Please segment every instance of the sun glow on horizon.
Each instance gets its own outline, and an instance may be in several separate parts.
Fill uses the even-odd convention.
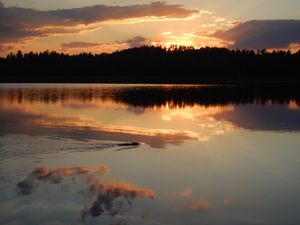
[[[161,46],[169,48],[173,46],[181,46],[197,48],[206,47],[227,47],[233,44],[229,41],[225,41],[214,37],[209,36],[209,34],[206,35],[200,32],[194,32],[178,34],[173,34],[173,32],[162,32],[162,37],[158,40],[151,43],[155,46]]]

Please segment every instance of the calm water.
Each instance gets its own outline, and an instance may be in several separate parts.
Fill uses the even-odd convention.
[[[0,225],[65,225],[75,224],[128,225],[182,225],[186,224],[221,225],[300,225],[300,125],[299,88],[289,88],[285,90],[258,88],[258,90],[244,87],[193,86],[93,85],[13,85],[1,84],[0,92]]]

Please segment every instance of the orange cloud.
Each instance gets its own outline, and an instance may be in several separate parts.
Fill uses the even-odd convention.
[[[112,43],[106,42],[99,43],[81,42],[71,42],[69,43],[62,43],[61,45],[61,49],[63,52],[67,52],[71,54],[78,54],[84,52],[90,52],[94,54],[105,53],[110,53],[115,52],[115,51],[129,48],[131,46],[126,42],[110,42]]]

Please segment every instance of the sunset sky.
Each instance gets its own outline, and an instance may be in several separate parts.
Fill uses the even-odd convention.
[[[111,52],[116,50],[145,45],[157,45],[168,46],[172,44],[193,46],[197,48],[207,46],[222,46],[231,48],[260,49],[287,49],[296,50],[300,49],[300,0],[185,0],[154,1],[140,0],[25,0],[1,0],[0,5],[0,55],[4,56],[10,52],[20,49],[25,52],[51,50],[68,53],[90,52],[94,53]]]

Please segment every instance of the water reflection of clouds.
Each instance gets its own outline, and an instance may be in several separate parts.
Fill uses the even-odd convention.
[[[198,106],[186,107],[182,108],[178,107],[173,107],[171,108],[167,105],[161,109],[163,115],[163,119],[168,117],[167,121],[171,121],[174,119],[178,118],[186,120],[198,120],[210,118],[214,115],[224,112],[230,112],[234,110],[234,107],[230,105],[228,106],[210,106],[212,107]]]
[[[240,128],[254,130],[290,131],[295,131],[300,130],[300,107],[295,101],[291,100],[288,104],[276,104],[269,102],[263,105],[261,104],[255,104],[239,105],[241,104],[222,106],[209,106],[211,107],[198,106],[179,108],[178,107],[172,108],[162,108],[163,113],[162,120],[166,122],[178,122],[179,120],[196,121],[199,127],[204,128],[207,134],[206,139],[209,139],[214,136],[237,130]]]
[[[117,103],[110,99],[100,99],[94,98],[87,101],[80,101],[77,99],[70,99],[63,101],[59,102],[59,105],[62,107],[74,109],[89,109],[94,108],[92,109],[103,108],[109,108],[117,110],[124,110],[132,108],[123,103]]]
[[[180,191],[180,196],[183,198],[188,198],[192,196],[193,192],[192,188],[188,188],[184,189],[181,193]]]
[[[117,182],[107,181],[101,177],[105,174],[109,172],[109,167],[105,165],[99,165],[93,167],[83,166],[64,168],[57,168],[53,169],[46,167],[36,168],[22,180],[17,185],[17,192],[21,195],[32,195],[34,189],[38,188],[40,182],[54,184],[62,184],[66,178],[70,177],[72,178],[81,177],[82,182],[85,184],[87,196],[93,197],[95,198],[91,205],[82,209],[81,212],[81,218],[84,222],[89,217],[99,217],[103,216],[111,218],[113,223],[117,223],[121,222],[122,224],[126,222],[128,215],[126,215],[130,210],[133,204],[133,200],[138,199],[154,199],[156,195],[152,189],[144,188],[138,186],[127,182]]]
[[[88,182],[90,182],[95,179],[95,173],[99,173],[101,176],[109,171],[109,167],[105,165],[101,165],[93,167],[79,166],[80,167],[62,168],[52,169],[45,167],[37,168],[34,170],[21,181],[17,185],[17,192],[21,195],[30,195],[39,184],[38,182],[42,181],[45,182],[49,182],[53,184],[57,184],[62,182],[64,178],[76,176],[80,176]]]
[[[89,174],[98,174],[93,170],[81,173],[76,167],[66,168],[45,168],[35,172],[40,175],[33,179],[30,174],[23,180],[32,185],[32,189],[13,199],[0,204],[1,224],[18,223],[23,225],[32,224],[50,225],[75,224],[130,224],[134,218],[142,218],[147,221],[135,222],[131,224],[161,224],[166,221],[170,224],[183,224],[187,221],[191,224],[261,224],[265,222],[275,224],[294,224],[299,220],[297,216],[297,183],[294,178],[297,177],[297,134],[290,138],[284,139],[288,135],[280,134],[271,137],[279,137],[274,144],[272,139],[265,139],[268,144],[258,142],[264,137],[261,133],[247,132],[251,134],[244,143],[239,133],[205,144],[193,143],[176,150],[161,153],[149,151],[141,154],[133,151],[114,154],[107,152],[91,154],[98,157],[82,157],[79,162],[86,161],[96,164],[99,156],[110,157],[121,171],[127,181],[123,182],[110,180],[110,173],[103,176],[99,173],[96,180]],[[5,158],[2,149],[6,148],[8,153],[20,148],[32,157],[33,148],[37,147],[41,155],[46,148],[60,149],[64,148],[74,150],[77,154],[71,154],[76,163],[77,158],[86,154],[78,154],[77,150],[102,149],[107,147],[102,140],[109,140],[105,143],[126,142],[143,142],[155,147],[164,147],[169,143],[176,144],[191,140],[208,140],[212,137],[237,129],[236,126],[252,130],[288,130],[299,131],[299,101],[283,99],[281,105],[268,101],[261,105],[250,99],[248,104],[228,104],[229,100],[225,98],[225,104],[203,106],[192,100],[188,104],[179,106],[175,103],[167,107],[164,100],[151,108],[146,104],[136,106],[122,102],[116,104],[113,100],[89,98],[68,99],[56,98],[53,91],[52,101],[44,99],[31,102],[23,99],[20,103],[0,100],[0,113],[0,134],[31,134],[32,137],[20,135],[16,136],[12,135],[1,137],[1,156]],[[104,120],[103,115],[103,108],[107,109],[107,115],[114,111],[127,119],[126,123],[115,116],[116,121]],[[186,174],[178,174],[178,165],[184,165]],[[139,186],[152,187],[152,183],[157,191],[153,194],[150,189]],[[23,160],[19,152],[12,159]],[[270,182],[277,187],[270,194]],[[165,188],[170,189],[168,194],[158,192]],[[23,165],[11,165],[5,171],[18,167]],[[50,144],[40,141],[46,136]],[[281,202],[287,207],[281,208],[277,202]],[[185,130],[193,132],[184,134],[179,132]],[[10,173],[10,177],[17,177],[16,173]],[[5,189],[3,195],[6,199],[8,193]],[[67,191],[65,184],[72,186]],[[64,163],[69,164],[69,160],[65,159]],[[86,117],[80,117],[78,111]],[[48,137],[57,138],[49,141]],[[136,184],[126,182],[133,180]],[[98,119],[92,116],[98,114]],[[155,196],[155,201],[149,201]],[[249,142],[254,145],[248,146]]]
[[[198,211],[203,211],[209,209],[213,207],[211,201],[210,203],[209,199],[205,198],[202,198],[198,200],[192,205],[192,208]]]
[[[78,214],[84,224],[97,221],[101,224],[131,224],[132,221],[139,221],[146,224],[151,224],[153,217],[149,218],[148,212],[141,210],[133,210],[133,204],[137,203],[136,200],[151,200],[155,199],[157,195],[155,191],[151,189],[142,187],[128,182],[111,181],[108,173],[110,169],[105,165],[100,165],[96,166],[84,166],[60,168],[50,168],[48,167],[36,168],[17,184],[18,193],[22,195],[39,195],[39,188],[35,193],[27,189],[20,191],[20,188],[23,188],[25,183],[37,184],[42,183],[45,185],[62,185],[70,180],[65,178],[72,178],[81,177],[80,181],[84,184],[84,197],[93,199],[91,202],[82,204],[79,208],[78,203],[74,204],[70,202],[65,204],[65,208],[60,208],[63,212],[70,209],[74,213]],[[212,212],[219,212],[232,205],[232,200],[230,197],[218,198],[209,198],[201,195],[201,191],[187,187],[178,192],[172,191],[157,194],[159,198],[157,204],[162,204],[165,196],[168,199],[167,204],[168,210],[164,213],[173,212],[194,215],[207,215]],[[37,202],[34,204],[44,204],[40,206],[41,210],[46,207],[56,213],[58,212],[50,207],[52,203],[46,202]],[[27,210],[34,205],[31,204],[22,206],[23,210]],[[54,195],[52,187],[51,191],[47,190],[47,196]],[[78,184],[77,182],[72,184],[75,189]],[[41,188],[40,192],[44,192],[46,190]],[[35,185],[36,189],[40,185]],[[108,175],[103,177],[104,173]]]
[[[154,108],[143,110],[139,113],[145,114],[143,118],[147,118],[143,124],[144,127],[138,126],[138,122],[130,126],[126,125],[119,125],[105,124],[97,119],[95,119],[88,114],[84,116],[77,115],[73,115],[69,113],[60,114],[50,113],[40,113],[35,108],[31,109],[29,105],[14,105],[10,104],[6,101],[1,101],[1,111],[0,109],[2,129],[0,129],[0,134],[54,135],[78,139],[86,139],[107,140],[125,142],[140,142],[145,143],[154,148],[163,148],[168,144],[178,145],[186,141],[207,141],[214,137],[228,132],[235,131],[238,117],[235,118],[231,115],[235,115],[240,106],[216,106],[206,107],[202,106],[184,107],[186,108],[175,107],[171,108],[167,105],[158,109]],[[172,126],[160,124],[160,127],[169,127],[164,129],[158,128],[147,128],[147,126],[151,126],[153,122],[159,123],[158,115],[161,115],[164,120]],[[117,108],[122,111],[127,111],[129,108]],[[109,106],[113,106],[113,102],[110,102]],[[87,146],[87,150],[92,148]],[[96,113],[93,109],[92,113]]]
[[[186,124],[191,123],[188,125],[198,132],[198,141],[205,141],[209,140],[213,137],[229,132],[237,130],[237,129],[233,123],[220,119],[221,120],[216,119],[215,116],[226,112],[229,113],[234,111],[234,106],[228,105],[230,106],[212,106],[208,107],[200,106],[194,106],[181,108],[177,107],[169,108],[167,104],[166,107],[162,107],[160,110],[162,111],[162,120],[168,123],[180,123],[181,121]]]
[[[288,94],[283,101],[289,105],[270,105],[272,97],[262,91],[262,99],[258,102],[264,102],[264,106],[254,104],[250,105],[230,104],[231,100],[238,103],[255,101],[257,96],[252,93],[243,96],[235,96],[235,88],[223,87],[172,86],[167,88],[157,86],[133,88],[127,87],[77,87],[68,86],[63,87],[0,89],[0,121],[2,125],[0,129],[0,135],[10,134],[53,135],[78,139],[88,139],[107,140],[125,142],[143,142],[154,148],[163,148],[168,144],[178,145],[186,141],[207,141],[214,137],[242,128],[260,130],[300,130],[298,118],[299,118],[298,101],[290,99],[294,92]],[[155,96],[160,96],[167,93],[167,97],[155,100]],[[229,93],[224,102],[220,98],[225,93]],[[135,115],[141,115],[138,117],[131,117]]]
[[[105,213],[109,213],[109,216],[114,217],[122,213],[124,209],[124,204],[127,204],[130,208],[133,200],[137,198],[142,198],[155,199],[155,193],[153,190],[139,187],[135,185],[126,182],[114,183],[101,183],[98,182],[93,184],[89,188],[89,192],[97,196],[96,199],[91,206],[87,208],[82,211],[82,218],[84,221],[87,216],[96,217],[100,216]],[[122,198],[126,201],[120,201],[120,198]]]
[[[223,112],[214,116],[218,120],[225,120],[231,122],[238,127],[245,128],[243,129],[257,130],[266,131],[264,130],[279,131],[300,131],[300,108],[292,101],[291,104],[287,105],[272,104],[260,105],[236,105],[233,111],[229,112]]]
[[[184,141],[191,140],[197,140],[197,134],[187,130],[163,129],[145,128],[141,127],[129,126],[105,125],[101,122],[83,117],[75,116],[67,116],[56,114],[46,114],[34,112],[30,112],[30,111],[5,107],[0,109],[0,121],[2,125],[0,131],[0,135],[11,134],[45,135],[50,134],[63,137],[68,137],[78,139],[86,139],[107,140],[127,142],[140,142],[148,144],[152,147],[157,148],[163,148],[167,144],[178,144]]]
[[[168,202],[174,206],[177,210],[182,211],[182,210],[187,211],[201,212],[202,213],[209,210],[221,210],[232,205],[232,198],[227,196],[223,197],[224,198],[220,197],[209,198],[205,196],[201,195],[201,192],[202,191],[188,187],[180,191],[169,190],[164,192],[163,191],[163,196],[166,197]]]

